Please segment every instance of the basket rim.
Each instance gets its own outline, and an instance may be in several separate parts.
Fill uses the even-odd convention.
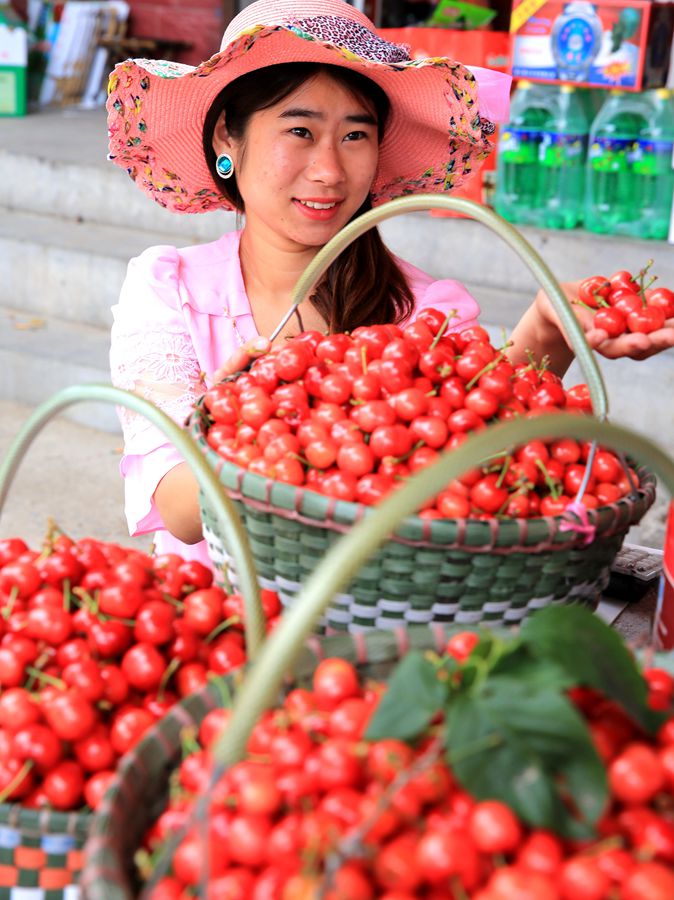
[[[67,812],[56,810],[50,808],[38,809],[29,808],[17,803],[8,804],[0,804],[0,828],[13,828],[33,837],[48,835],[67,835],[84,840],[88,835],[93,818],[93,811],[77,811]]]
[[[188,422],[191,435],[231,497],[254,509],[341,533],[345,532],[372,512],[372,507],[360,503],[341,500],[323,495],[303,486],[290,485],[249,471],[223,458],[206,441],[206,414],[201,396]],[[581,547],[587,544],[585,535],[563,527],[570,521],[567,515],[524,518],[487,518],[427,519],[417,516],[406,517],[391,533],[397,541],[415,546],[490,552],[511,552],[519,546],[526,550]],[[644,466],[637,465],[636,470],[640,481],[636,497],[628,495],[612,503],[587,511],[588,522],[596,529],[597,538],[622,534],[639,521],[655,500],[656,476]]]

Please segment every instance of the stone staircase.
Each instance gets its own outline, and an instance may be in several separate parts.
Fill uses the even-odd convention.
[[[192,216],[174,216],[147,199],[119,169],[106,161],[105,111],[47,110],[18,119],[3,119],[0,134],[0,272],[0,399],[34,406],[63,386],[87,382],[109,382],[108,359],[110,308],[116,301],[129,259],[154,243],[182,245],[213,238],[235,227],[235,215],[223,213]],[[435,275],[463,281],[483,306],[483,319],[497,336],[512,327],[533,296],[537,285],[524,263],[500,238],[490,237],[484,226],[470,220],[417,213],[385,221],[379,228],[391,249]],[[624,268],[637,270],[652,256],[662,284],[674,285],[674,248],[669,244],[594,236],[582,231],[564,232],[522,229],[525,236],[560,280],[571,280]],[[674,442],[674,350],[637,365],[631,361],[601,362],[611,400],[612,417],[636,428],[671,448]],[[112,407],[72,407],[67,414],[76,420],[114,432],[119,427]],[[583,379],[577,368],[569,374],[570,383]]]

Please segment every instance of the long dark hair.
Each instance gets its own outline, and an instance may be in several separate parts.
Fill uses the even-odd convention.
[[[408,318],[414,305],[414,299],[404,274],[382,240],[376,228],[372,228],[350,244],[330,266],[316,288],[311,301],[326,322],[331,332],[351,331],[360,325],[398,323]],[[359,73],[347,68],[316,63],[287,63],[259,69],[238,78],[221,91],[208,112],[204,126],[203,144],[205,157],[215,183],[223,194],[239,212],[245,212],[244,203],[237,186],[235,175],[225,181],[218,176],[215,167],[216,155],[212,145],[214,130],[219,117],[224,109],[227,130],[232,137],[240,139],[244,136],[249,119],[254,112],[268,108],[283,100],[309,79],[323,71],[371,107],[376,114],[380,143],[384,132],[390,106],[386,93],[375,83]],[[357,212],[354,218],[371,208],[369,197]]]

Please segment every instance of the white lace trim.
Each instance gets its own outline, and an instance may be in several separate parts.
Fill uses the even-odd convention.
[[[135,332],[123,334],[115,333],[110,353],[112,383],[116,386],[133,392],[150,401],[182,427],[195,403],[204,391],[200,367],[189,336],[184,333],[159,332],[139,333]],[[145,437],[153,431],[158,431],[145,417],[126,408],[118,409],[126,445],[131,445],[141,434]]]

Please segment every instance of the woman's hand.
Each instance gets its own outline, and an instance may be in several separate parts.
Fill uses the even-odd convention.
[[[573,347],[565,334],[552,303],[544,291],[539,291],[532,305],[526,312],[511,335],[512,348],[508,355],[515,362],[525,360],[527,350],[532,351],[536,358],[549,357],[551,368],[560,375],[564,374],[573,357]],[[578,288],[581,281],[562,283],[561,286],[584,332],[585,337],[591,348],[606,358],[614,359],[621,358],[644,359],[670,348],[674,347],[674,319],[668,319],[663,328],[648,334],[633,332],[610,338],[605,330],[593,327],[594,311],[574,302],[578,296]]]
[[[604,330],[589,326],[585,331],[585,336],[592,348],[605,357],[613,359],[627,357],[636,360],[642,360],[668,349],[674,348],[674,317],[665,322],[664,327],[648,334],[636,332],[627,333],[611,339]]]
[[[216,383],[240,371],[245,370],[252,360],[267,353],[271,347],[271,342],[265,337],[260,336],[248,342],[237,349],[222,366],[213,373],[213,383]]]

